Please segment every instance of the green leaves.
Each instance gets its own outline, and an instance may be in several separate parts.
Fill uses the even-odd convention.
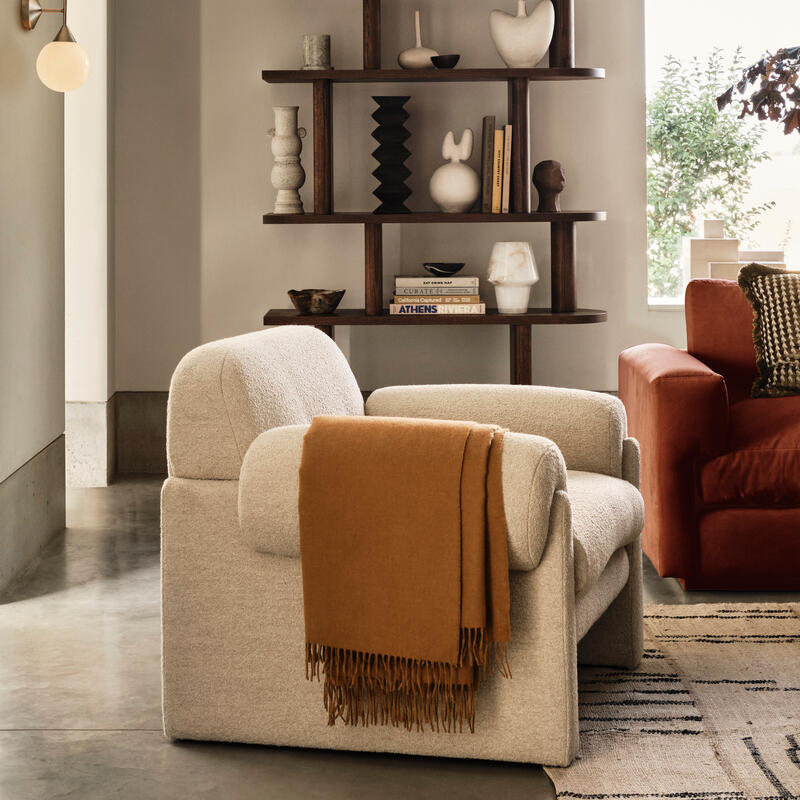
[[[750,189],[754,167],[770,157],[760,146],[764,127],[751,122],[741,123],[729,103],[719,104],[733,87],[720,96],[720,88],[731,85],[742,68],[741,52],[737,50],[731,63],[727,63],[721,50],[715,49],[704,62],[695,57],[684,63],[670,55],[666,58],[662,79],[647,108],[648,200],[648,247],[649,291],[651,297],[676,297],[682,294],[681,253],[682,239],[692,233],[699,218],[725,218],[728,234],[742,239],[758,225],[758,216],[773,205],[748,208],[744,200]]]

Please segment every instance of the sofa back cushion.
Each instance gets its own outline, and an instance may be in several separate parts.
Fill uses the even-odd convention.
[[[314,328],[298,326],[261,331],[215,342],[196,348],[182,359],[172,379],[168,408],[167,442],[169,474],[174,477],[198,479],[235,480],[239,478],[243,457],[253,440],[264,431],[281,426],[307,424],[317,415],[364,415],[363,399],[356,381],[343,354],[330,338]]]
[[[753,340],[753,311],[743,292],[736,282],[711,279],[692,280],[687,287],[685,301],[688,352],[725,378],[730,402],[733,403],[750,396],[752,385],[758,375]]]

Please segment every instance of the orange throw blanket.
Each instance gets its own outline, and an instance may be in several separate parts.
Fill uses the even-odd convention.
[[[501,455],[504,432],[496,427],[471,423],[393,418],[316,417],[305,437],[300,472],[299,512],[306,637],[306,676],[310,679],[324,677],[324,700],[330,726],[340,719],[347,725],[390,724],[408,729],[463,730],[464,722],[474,731],[475,699],[479,678],[491,657],[509,678],[506,651],[510,640],[508,554],[502,492]]]

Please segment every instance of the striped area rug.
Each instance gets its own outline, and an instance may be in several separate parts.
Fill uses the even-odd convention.
[[[711,605],[645,607],[645,655],[640,669],[631,672],[605,668],[580,668],[581,755],[569,769],[547,768],[559,798],[573,800],[800,800],[800,604]]]

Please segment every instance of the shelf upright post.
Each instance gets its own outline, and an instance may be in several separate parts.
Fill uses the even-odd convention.
[[[553,312],[575,312],[577,305],[576,278],[576,237],[575,222],[551,222],[551,303]]]
[[[381,0],[363,0],[363,69],[368,70],[376,70],[381,69]]]
[[[574,9],[574,0],[554,0],[556,16],[554,34],[550,49],[550,67],[574,68],[575,64]]]
[[[333,212],[333,137],[332,114],[332,82],[328,80],[313,80],[313,151],[314,173],[314,214],[329,214]]]
[[[381,314],[383,306],[383,258],[382,223],[365,223],[365,312],[367,316],[376,316]]]
[[[525,78],[510,78],[508,82],[508,117],[512,126],[511,193],[511,212],[516,213],[530,213],[531,209],[530,133],[530,105],[529,80]]]
[[[532,385],[532,333],[530,324],[511,324],[509,328],[510,336],[510,384],[515,385]]]

